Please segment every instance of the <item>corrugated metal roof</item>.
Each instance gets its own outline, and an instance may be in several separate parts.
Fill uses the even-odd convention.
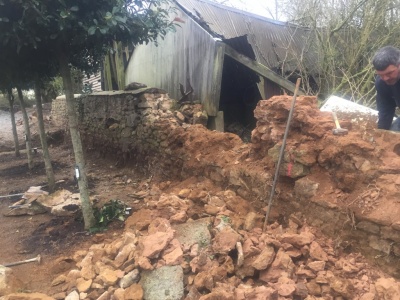
[[[291,72],[299,69],[299,64],[303,64],[307,69],[313,73],[317,70],[318,66],[316,56],[311,45],[311,31],[307,28],[300,27],[289,23],[277,21],[205,0],[176,0],[176,3],[183,9],[190,13],[193,18],[201,25],[210,31],[215,37],[219,37],[239,52],[250,57],[248,50],[243,43],[243,39],[237,39],[237,37],[246,37],[253,50],[256,60],[260,63],[277,72],[282,69],[286,72]]]

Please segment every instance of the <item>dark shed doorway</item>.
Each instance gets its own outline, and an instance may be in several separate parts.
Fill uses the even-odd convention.
[[[234,133],[241,137],[242,141],[249,142],[251,137],[251,131],[255,128],[256,120],[254,117],[254,110],[261,97],[257,84],[260,80],[259,76],[253,71],[226,55],[225,54],[222,76],[219,110],[224,112],[224,119],[225,131]]]

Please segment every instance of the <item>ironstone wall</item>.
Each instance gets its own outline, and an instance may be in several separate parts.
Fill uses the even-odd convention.
[[[213,132],[200,125],[189,124],[185,115],[174,109],[174,102],[164,93],[155,92],[139,93],[119,91],[115,92],[104,92],[88,95],[77,99],[77,106],[84,145],[101,153],[110,153],[117,157],[121,165],[131,158],[144,162],[156,172],[162,172],[169,176],[178,176],[183,179],[192,176],[203,176],[209,178],[221,187],[228,188],[249,201],[268,198],[273,170],[268,171],[262,157],[248,162],[241,157],[247,157],[250,148],[243,144],[237,136],[229,133]],[[316,183],[302,178],[295,180],[293,198],[280,199],[276,208],[286,215],[299,211],[306,216],[311,225],[320,227],[327,234],[333,236],[341,234],[359,244],[360,248],[369,251],[373,250],[387,255],[392,254],[396,257],[400,257],[400,227],[397,223],[391,226],[380,221],[366,218],[360,220],[355,215],[353,223],[347,222],[348,214],[336,208],[324,206],[312,201],[306,191],[312,190]],[[65,104],[61,98],[53,102],[52,120],[65,124]],[[235,164],[228,160],[226,155],[219,157],[219,152],[238,154],[231,160],[240,162]],[[203,137],[201,144],[197,141]],[[330,226],[321,226],[326,223]]]

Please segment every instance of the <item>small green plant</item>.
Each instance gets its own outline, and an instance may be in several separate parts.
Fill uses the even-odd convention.
[[[231,223],[231,219],[227,216],[223,216],[225,215],[221,216],[221,220],[226,224],[230,224]]]
[[[94,208],[94,214],[96,221],[96,226],[89,231],[94,232],[101,231],[106,229],[109,223],[110,223],[114,220],[125,221],[125,217],[130,214],[129,213],[130,208],[126,204],[119,200],[111,200],[102,207],[100,208]]]

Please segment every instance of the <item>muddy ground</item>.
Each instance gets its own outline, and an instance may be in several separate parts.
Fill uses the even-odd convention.
[[[57,272],[58,265],[54,263],[56,257],[71,255],[77,250],[114,235],[120,234],[123,229],[123,223],[113,223],[105,233],[91,235],[84,231],[82,218],[78,215],[73,218],[54,217],[49,214],[44,214],[7,217],[3,215],[9,211],[9,206],[20,200],[22,196],[0,197],[0,239],[1,243],[0,252],[0,264],[6,264],[32,258],[41,255],[41,264],[32,263],[14,266],[13,270],[17,277],[23,281],[27,291],[51,292],[49,283]],[[37,122],[35,109],[28,109],[33,137],[33,147],[38,148],[38,152],[34,157],[34,166],[33,170],[28,170],[27,157],[23,142],[23,124],[21,111],[15,114],[17,129],[22,150],[20,157],[16,157],[13,148],[13,141],[9,113],[4,111],[0,116],[0,123],[2,127],[0,135],[0,182],[0,196],[24,193],[31,186],[43,186],[43,190],[46,190],[46,175],[40,150],[41,146],[37,131]],[[63,132],[49,139],[50,153],[56,181],[63,181],[57,184],[57,189],[66,189],[72,192],[78,192],[78,187],[73,177],[73,168],[74,164],[73,153],[68,142],[64,143]],[[110,181],[110,177],[118,176],[121,171],[113,168],[114,161],[103,161],[88,155],[88,166],[89,174],[96,174],[89,184],[93,191],[106,195]],[[58,132],[58,128],[51,127],[50,122],[46,121],[45,125],[47,130]],[[117,190],[113,190],[109,197],[121,198]],[[51,110],[44,110],[44,116],[48,121]],[[107,168],[107,172],[100,170],[103,166]],[[104,172],[108,175],[101,176]]]
[[[51,296],[60,292],[59,287],[51,286],[51,282],[61,273],[73,268],[74,264],[60,264],[60,258],[66,258],[66,262],[79,250],[87,250],[92,244],[109,243],[123,235],[125,224],[115,220],[106,231],[90,234],[84,231],[82,218],[79,214],[73,217],[55,217],[47,213],[30,216],[7,217],[3,215],[20,197],[2,197],[0,201],[0,265],[31,258],[41,254],[41,264],[32,263],[12,267],[14,273],[24,284],[24,291],[41,292]],[[135,213],[148,206],[151,201],[145,202],[138,194],[156,193],[161,190],[166,193],[178,194],[188,187],[196,187],[207,191],[208,195],[217,195],[225,192],[220,188],[203,178],[189,178],[180,181],[163,177],[162,171],[152,175],[145,166],[138,165],[133,162],[122,167],[116,167],[118,159],[111,157],[101,157],[95,152],[86,153],[88,175],[91,194],[98,196],[97,207],[112,199],[119,199],[132,208]],[[31,186],[42,186],[46,189],[46,176],[40,152],[35,157],[35,168],[28,170],[25,151],[21,151],[21,156],[17,158],[13,151],[2,151],[0,155],[0,196],[25,192]],[[50,152],[57,181],[61,181],[56,188],[77,192],[77,186],[73,176],[74,158],[67,135],[59,134],[50,140]],[[356,261],[358,265],[362,265],[359,276],[366,285],[359,290],[364,290],[364,294],[359,294],[353,299],[379,299],[372,296],[363,298],[359,295],[369,294],[367,286],[371,285],[379,278],[388,276],[373,261],[365,259],[357,253],[349,253],[344,247],[339,249],[332,241],[321,233],[318,228],[306,229],[311,230],[320,244],[335,250],[335,261],[347,260]],[[198,203],[188,210],[188,216],[194,220],[214,214]],[[249,203],[238,202],[232,211],[249,210],[259,210],[262,205],[249,201]],[[12,149],[12,142],[7,130],[2,131],[2,149]],[[277,218],[273,221],[279,222],[286,227],[290,222]],[[37,135],[34,139],[34,146],[40,147]],[[338,299],[351,299],[334,293]],[[345,277],[354,278],[354,274],[341,274]],[[253,283],[252,279],[246,278],[247,284]],[[327,296],[320,299],[333,299],[333,296]],[[262,220],[258,220],[258,226],[262,227]],[[22,123],[18,121],[19,127],[21,132]],[[304,299],[303,296],[294,299]],[[57,127],[50,130],[57,131]],[[236,219],[232,214],[232,220]]]

